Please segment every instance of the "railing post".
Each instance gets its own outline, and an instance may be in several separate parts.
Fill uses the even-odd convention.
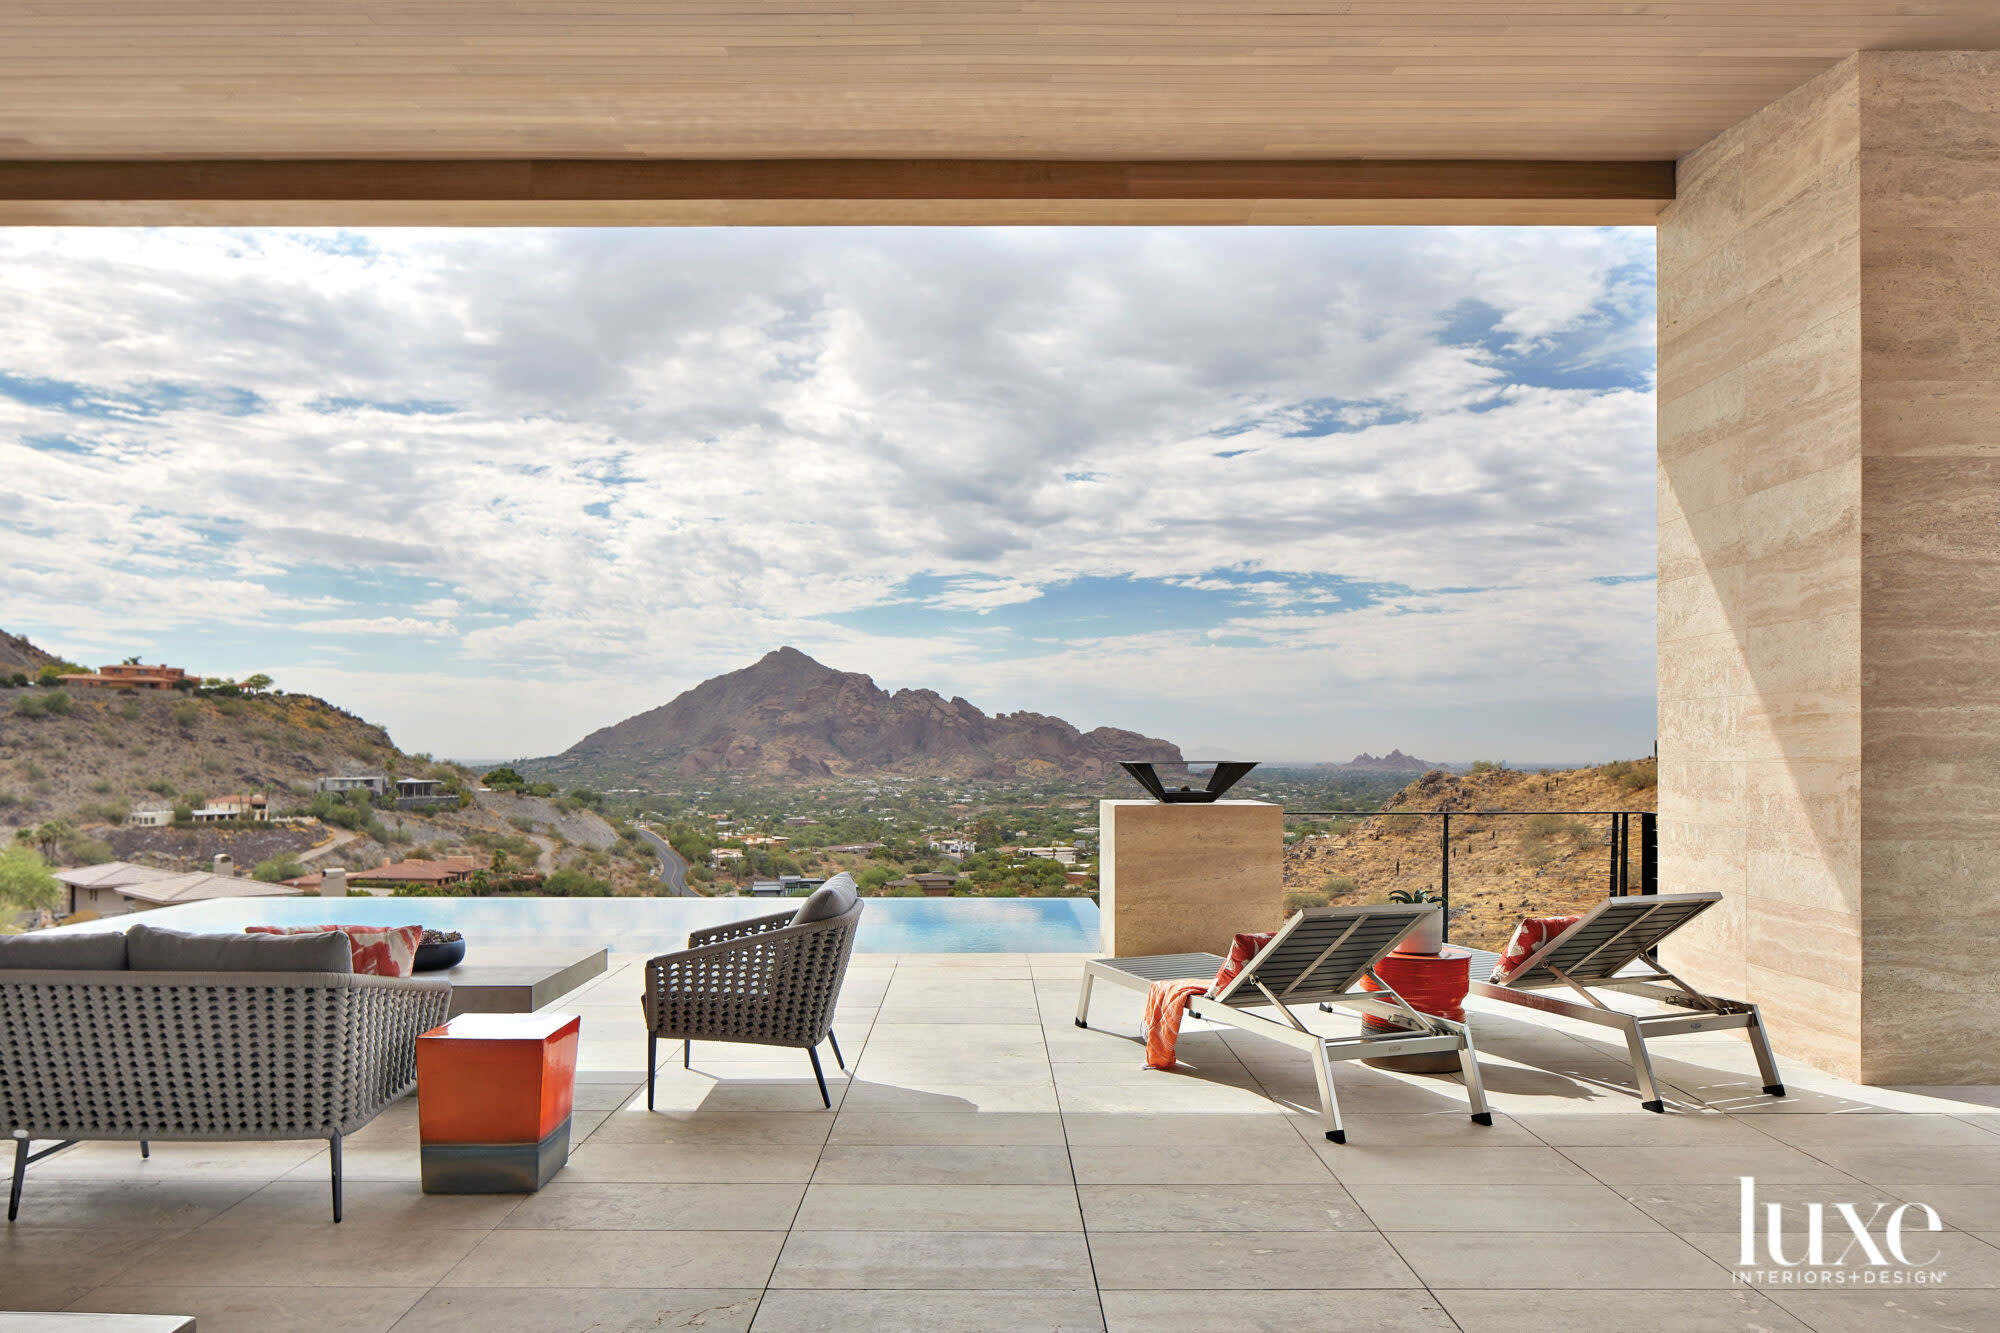
[[[1642,812],[1640,816],[1641,834],[1641,893],[1647,895],[1658,894],[1657,814],[1653,812]]]
[[[1619,879],[1620,860],[1619,833],[1620,816],[1616,813],[1612,813],[1611,818],[1609,845],[1607,897],[1618,897],[1621,893]]]
[[[1449,937],[1450,854],[1450,812],[1441,812],[1441,867],[1440,890],[1441,940],[1448,942]]]

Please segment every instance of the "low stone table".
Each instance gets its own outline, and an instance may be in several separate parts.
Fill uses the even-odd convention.
[[[469,944],[467,960],[446,971],[420,974],[448,979],[453,986],[449,1016],[465,1013],[529,1013],[548,1004],[608,970],[608,949],[586,951],[507,947],[501,945],[480,949],[476,941]]]

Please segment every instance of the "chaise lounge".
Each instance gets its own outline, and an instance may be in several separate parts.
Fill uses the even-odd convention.
[[[1467,1025],[1416,1011],[1375,973],[1376,964],[1439,909],[1426,905],[1366,905],[1311,908],[1294,915],[1230,982],[1190,1003],[1186,1016],[1226,1024],[1276,1040],[1312,1054],[1327,1140],[1346,1142],[1331,1068],[1332,1061],[1457,1052],[1474,1122],[1491,1125],[1471,1033]],[[1144,992],[1156,981],[1216,975],[1226,960],[1215,954],[1192,953],[1124,958],[1100,958],[1085,963],[1075,1025],[1087,1028],[1093,981],[1101,980]],[[1291,1007],[1317,1003],[1330,1011],[1342,1010],[1394,1026],[1349,1037],[1330,1037],[1310,1031]],[[1283,1021],[1255,1010],[1275,1009]],[[1363,977],[1378,989],[1359,989]]]
[[[1668,937],[1720,901],[1722,894],[1708,892],[1625,896],[1608,899],[1542,945],[1511,970],[1471,983],[1470,994],[1619,1030],[1624,1035],[1644,1109],[1665,1113],[1646,1045],[1649,1038],[1709,1031],[1744,1029],[1756,1058],[1766,1095],[1785,1096],[1757,1005],[1703,994],[1658,964],[1655,952]],[[1663,1013],[1635,1014],[1612,1008],[1595,991],[1617,992],[1655,1001],[1668,1007]],[[1583,1004],[1547,992],[1563,987],[1577,992]]]

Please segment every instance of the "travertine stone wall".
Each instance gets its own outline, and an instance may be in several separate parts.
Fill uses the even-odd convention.
[[[1784,1053],[1866,1082],[2000,1082],[2000,995],[1991,958],[2000,933],[2000,620],[2000,128],[2000,56],[1978,53],[1861,53],[1743,122],[1681,163],[1680,196],[1660,224],[1660,707],[1662,887],[1723,890],[1729,898],[1669,954],[1669,962],[1714,988],[1758,1001]]]
[[[1225,953],[1236,932],[1274,930],[1282,921],[1283,807],[1259,802],[1237,801],[1182,805],[1108,800],[1100,802],[1100,896],[1101,948],[1106,956],[1125,957],[1188,952]]]

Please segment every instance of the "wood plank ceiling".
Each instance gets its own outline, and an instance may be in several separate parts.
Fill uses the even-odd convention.
[[[1236,0],[145,0],[11,0],[0,8],[0,162],[243,160],[613,159],[631,161],[922,159],[1133,163],[1476,159],[1521,163],[1669,162],[1856,49],[2000,47],[2000,0]],[[913,199],[837,195],[841,181],[801,187],[780,190],[660,200],[658,184],[538,200],[386,198],[374,215],[389,220],[879,220],[913,216]],[[260,220],[333,217],[324,194],[286,195],[265,178],[240,180],[205,201],[189,184],[85,193],[19,174],[0,178],[0,220]],[[1395,214],[1343,185],[1305,195],[1221,193],[1176,200],[1135,195],[1128,181],[1111,197],[1000,200],[1001,220],[1142,220],[1176,208],[1220,220],[1307,220],[1327,194],[1351,213]],[[992,220],[993,191],[951,194],[952,168],[936,173],[935,220]],[[1566,206],[1561,185],[1515,200],[1525,219]],[[1659,206],[1623,181],[1604,202],[1648,214]],[[1458,204],[1431,189],[1419,210],[1444,221]]]

